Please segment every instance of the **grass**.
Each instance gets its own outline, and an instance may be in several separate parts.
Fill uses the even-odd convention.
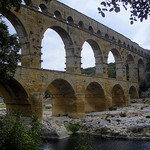
[[[6,104],[4,103],[0,103],[0,108],[6,108]]]

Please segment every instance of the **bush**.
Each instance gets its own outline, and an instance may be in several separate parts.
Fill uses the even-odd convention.
[[[117,110],[117,107],[113,106],[109,108],[109,111]]]
[[[119,117],[126,117],[126,113],[124,112],[123,114],[122,111],[119,115],[121,116]]]
[[[3,118],[5,119],[0,120],[0,149],[3,150],[42,150],[42,141],[40,137],[41,135],[41,128],[40,124],[37,120],[37,118],[34,113],[33,117],[32,115],[31,124],[31,129],[29,130],[27,130],[27,126],[24,125],[21,121],[21,119],[20,114],[16,114],[15,120],[9,117]]]
[[[72,132],[75,133],[79,130],[81,126],[78,124],[70,124],[70,126],[69,124],[67,128]]]

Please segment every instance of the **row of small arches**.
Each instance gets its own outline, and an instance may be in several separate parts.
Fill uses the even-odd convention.
[[[144,51],[136,50],[138,49],[134,47],[129,45],[130,44],[125,44],[127,43],[123,42],[120,40],[117,41],[114,37],[109,36],[108,33],[104,33],[104,34],[99,30],[96,31],[98,32],[94,32],[94,30],[92,26],[89,26],[87,31],[90,31],[88,32],[93,33],[99,36],[103,36],[105,39],[110,40],[113,42],[114,42],[120,46],[122,46],[122,47],[127,49],[131,51],[139,54],[140,55],[147,57],[149,57],[149,54],[142,52]],[[40,4],[39,7],[41,12],[43,13],[47,13],[48,11],[47,6],[44,4]],[[56,10],[53,14],[53,17],[60,19],[63,19],[61,14],[60,11]],[[68,16],[66,20],[67,23],[70,24],[75,25],[74,22],[73,18],[70,16]],[[79,21],[77,26],[80,28],[85,29],[85,27],[83,21],[79,20],[81,21]]]

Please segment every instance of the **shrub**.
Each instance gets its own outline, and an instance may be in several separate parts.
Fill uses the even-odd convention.
[[[70,124],[70,126],[69,124],[67,128],[72,132],[75,133],[79,130],[81,126],[78,124]]]
[[[141,133],[143,130],[143,128],[133,128],[129,130],[132,132],[135,133]]]
[[[27,130],[27,126],[26,126],[21,122],[21,118],[19,114],[16,114],[15,120],[9,117],[3,118],[5,119],[0,120],[0,149],[3,150],[38,150],[42,150],[42,141],[40,137],[41,135],[41,129],[40,124],[37,120],[37,116],[36,118],[34,114],[31,120],[31,129],[29,130]]]
[[[122,111],[119,115],[121,116],[119,117],[126,117],[126,113],[124,112],[123,114]]]
[[[117,110],[117,107],[113,106],[109,108],[109,111]]]

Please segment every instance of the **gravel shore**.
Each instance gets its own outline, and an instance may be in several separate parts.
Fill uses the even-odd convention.
[[[42,122],[44,130],[43,138],[64,138],[69,136],[73,133],[67,129],[70,124],[80,124],[80,129],[76,132],[81,133],[82,133],[98,135],[104,138],[116,138],[137,139],[150,140],[150,104],[138,103],[132,103],[130,106],[126,107],[116,107],[116,110],[111,111],[97,112],[87,113],[85,117],[83,118],[77,119],[73,119],[66,116],[58,117],[52,117],[51,114],[51,109],[47,110],[44,110],[44,117]],[[5,109],[0,109],[0,118],[5,115],[6,113]]]

